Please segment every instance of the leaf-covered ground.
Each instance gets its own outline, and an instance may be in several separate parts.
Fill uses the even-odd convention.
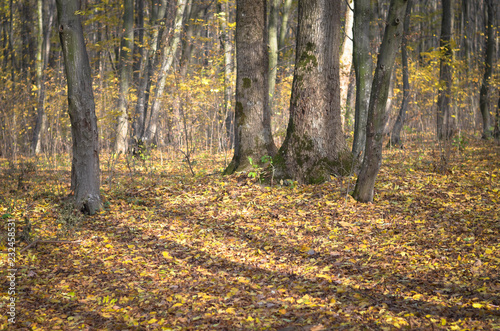
[[[498,145],[471,140],[459,150],[454,146],[442,157],[434,142],[416,141],[404,149],[387,150],[376,186],[376,195],[374,204],[358,204],[346,193],[354,188],[354,178],[332,178],[331,182],[316,186],[282,185],[264,186],[243,175],[222,177],[223,158],[199,155],[194,166],[197,177],[192,177],[183,162],[157,154],[143,164],[136,160],[113,162],[106,156],[101,158],[105,208],[98,216],[84,217],[73,211],[67,201],[69,190],[69,166],[60,166],[61,160],[43,160],[36,165],[11,166],[4,160],[2,165],[0,214],[16,220],[18,237],[26,237],[28,220],[31,225],[29,240],[70,240],[76,242],[41,242],[17,255],[17,329],[36,330],[78,329],[97,330],[153,329],[222,330],[326,330],[331,329],[500,330],[500,149]],[[0,280],[0,329],[10,329],[5,312],[7,300],[6,255],[1,253]],[[5,236],[2,232],[1,252],[6,252]],[[18,252],[28,245],[18,238]]]

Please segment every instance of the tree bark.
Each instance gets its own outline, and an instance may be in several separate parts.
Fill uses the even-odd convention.
[[[411,12],[412,0],[408,0],[405,16],[403,32],[403,37],[401,47],[402,62],[403,88],[403,94],[401,107],[397,118],[392,130],[390,143],[392,146],[396,146],[401,145],[401,140],[400,136],[401,130],[404,124],[409,103],[410,91],[409,78],[407,45],[409,34]]]
[[[319,183],[329,179],[332,173],[348,173],[350,165],[350,160],[342,130],[340,107],[339,64],[339,48],[335,46],[340,42],[340,0],[325,1],[319,0],[300,0],[298,6],[298,31],[296,49],[296,59],[290,107],[290,117],[285,140],[274,161],[277,171],[277,178],[291,178],[301,183]]]
[[[366,140],[366,131],[367,117],[370,98],[370,91],[372,80],[372,58],[370,53],[371,49],[370,44],[370,25],[371,11],[370,0],[356,0],[354,4],[354,24],[353,28],[354,40],[354,50],[353,57],[356,80],[356,98],[355,109],[354,132],[354,137],[352,149],[352,154],[356,160],[361,160],[364,151]]]
[[[173,36],[170,42],[166,44],[162,52],[161,61],[160,59],[161,66],[157,76],[157,84],[154,91],[154,96],[151,108],[150,115],[147,119],[147,125],[142,140],[149,144],[154,143],[154,139],[156,135],[159,114],[160,110],[167,77],[173,62],[177,49],[182,31],[182,26],[184,13],[186,6],[187,0],[178,0],[174,26],[174,31]]]
[[[237,0],[236,37],[236,48],[237,68],[235,114],[235,145],[233,158],[229,166],[225,169],[224,174],[231,174],[237,171],[249,170],[252,166],[249,160],[251,157],[253,164],[258,164],[263,156],[274,156],[276,149],[272,136],[269,106],[268,73],[268,61],[266,15],[266,0]]]
[[[490,81],[493,70],[493,61],[495,53],[494,27],[495,21],[494,15],[493,0],[486,0],[485,4],[488,8],[487,13],[488,18],[487,21],[486,33],[487,37],[486,48],[485,65],[482,85],[480,91],[480,110],[482,117],[483,128],[482,139],[487,139],[491,138],[493,129],[492,127],[489,103],[490,85]]]
[[[270,11],[268,29],[269,51],[269,73],[268,77],[269,97],[269,111],[273,114],[274,102],[273,104],[276,81],[278,61],[278,31],[279,9],[280,0],[270,0]]]
[[[128,146],[128,127],[129,123],[128,108],[129,101],[128,99],[129,91],[132,75],[133,64],[132,57],[134,46],[134,33],[133,29],[134,21],[134,0],[124,0],[123,29],[123,34],[121,42],[120,63],[120,86],[116,132],[114,150],[115,153],[126,153]]]
[[[351,69],[353,58],[353,29],[354,13],[352,9],[355,1],[351,0],[346,3],[350,6],[347,6],[345,18],[345,26],[344,31],[345,35],[344,40],[342,44],[342,50],[340,58],[340,90],[341,88],[340,97],[340,103],[343,110],[341,114],[345,114],[347,96],[350,78]],[[342,115],[342,120],[345,124],[345,117],[346,116]]]
[[[383,136],[383,130],[387,118],[386,105],[395,58],[398,50],[400,46],[403,32],[403,23],[407,4],[407,0],[391,0],[387,23],[378,58],[377,66],[373,80],[370,97],[370,104],[368,112],[367,134],[366,139],[365,153],[363,161],[353,194],[353,197],[360,202],[369,202],[373,201],[374,191],[374,184],[382,162]]]
[[[452,51],[451,40],[453,28],[453,0],[442,0],[442,4],[443,8],[440,43],[441,52],[442,52],[440,63],[440,85],[437,106],[437,136],[439,140],[447,140],[452,137],[453,127],[451,113],[451,101],[452,69],[452,59],[453,55]]]
[[[91,71],[86,49],[80,18],[77,12],[80,8],[78,0],[57,0],[58,22],[59,34],[63,52],[68,89],[68,112],[70,117],[73,146],[71,181],[71,187],[75,194],[75,203],[78,208],[91,215],[96,213],[101,208],[101,200],[99,191],[100,185],[99,152],[99,147],[97,123],[92,85]]]

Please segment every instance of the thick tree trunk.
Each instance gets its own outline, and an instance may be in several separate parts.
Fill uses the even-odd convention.
[[[252,166],[248,158],[253,160],[253,164],[258,164],[263,156],[274,156],[276,148],[272,136],[269,106],[267,33],[266,24],[266,0],[237,0],[236,39],[237,72],[236,85],[235,122],[235,145],[233,159],[223,173],[231,174],[237,171],[249,170]]]
[[[350,160],[342,130],[340,107],[339,64],[339,48],[334,46],[340,42],[340,0],[325,1],[317,0],[300,0],[298,10],[298,31],[296,49],[296,60],[290,108],[290,118],[284,143],[277,155],[274,163],[277,168],[277,177],[291,178],[301,183],[318,183],[329,179],[331,174],[349,172]]]
[[[117,123],[114,149],[115,153],[126,153],[128,146],[128,121],[129,123],[128,108],[129,101],[128,99],[129,91],[132,75],[133,63],[132,59],[134,44],[134,33],[133,29],[134,19],[134,0],[124,0],[123,29],[123,34],[121,43],[120,62],[120,89],[118,105],[118,110]]]
[[[59,34],[63,52],[68,89],[68,112],[70,117],[73,145],[73,152],[71,182],[71,187],[75,194],[75,202],[77,207],[83,211],[92,215],[100,209],[101,205],[100,192],[99,145],[97,123],[92,85],[91,71],[79,15],[77,13],[79,9],[79,0],[57,0],[58,22]]]
[[[395,58],[398,50],[400,46],[403,32],[403,23],[407,4],[407,0],[391,0],[387,23],[382,43],[380,49],[377,65],[372,85],[370,99],[370,106],[368,112],[368,116],[367,133],[365,151],[366,151],[353,195],[355,199],[361,202],[369,202],[373,201],[374,189],[374,184],[382,162],[383,136],[383,130],[387,118],[386,105]]]
[[[440,41],[440,46],[442,54],[440,64],[440,85],[437,106],[437,136],[439,140],[446,140],[452,137],[453,127],[451,113],[451,101],[452,69],[452,59],[453,55],[452,51],[451,40],[453,29],[453,0],[442,0],[443,11],[442,16],[441,34]]]
[[[371,11],[370,0],[356,0],[354,4],[354,25],[353,29],[354,37],[354,50],[353,57],[356,79],[356,98],[355,109],[354,132],[354,137],[352,149],[352,153],[356,160],[360,160],[364,151],[366,140],[366,131],[367,117],[370,98],[370,91],[372,80],[372,58],[370,53],[371,49],[370,44],[370,27]]]
[[[403,79],[403,95],[401,107],[397,118],[392,130],[390,144],[394,146],[401,145],[401,141],[400,134],[404,124],[409,103],[410,89],[409,80],[408,59],[407,44],[409,36],[409,32],[411,12],[412,0],[408,0],[405,17],[403,37],[401,46]]]
[[[182,31],[182,25],[184,13],[186,6],[187,0],[178,0],[174,26],[174,32],[170,43],[166,44],[162,52],[161,61],[160,60],[161,66],[157,76],[157,83],[154,92],[154,97],[152,103],[151,110],[147,122],[146,128],[142,140],[149,144],[153,143],[156,135],[159,114],[161,107],[163,94],[165,89],[166,80],[174,59],[180,39]]]
[[[485,4],[488,8],[488,15],[486,31],[487,38],[485,62],[485,66],[483,80],[480,92],[480,109],[482,117],[483,127],[482,139],[487,139],[491,138],[493,129],[492,127],[489,103],[490,81],[493,70],[493,61],[495,53],[494,23],[495,17],[493,0],[486,0]]]

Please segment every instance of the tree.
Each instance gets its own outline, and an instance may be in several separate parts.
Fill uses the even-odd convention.
[[[410,18],[411,14],[412,0],[408,0],[404,22],[403,35],[401,46],[402,63],[403,85],[403,94],[402,101],[399,113],[395,123],[392,130],[390,140],[390,144],[394,146],[401,144],[401,140],[400,136],[401,130],[405,121],[407,111],[409,103],[410,91],[409,79],[408,60],[408,54],[407,47],[410,29]]]
[[[120,88],[118,106],[118,111],[115,142],[114,149],[115,153],[123,153],[127,151],[128,131],[128,99],[129,91],[132,75],[132,57],[134,45],[134,33],[133,29],[134,19],[134,0],[124,0],[123,29],[123,34],[121,42],[120,61],[119,72],[120,70]]]
[[[440,43],[441,54],[440,67],[439,94],[437,104],[437,136],[439,140],[448,140],[452,135],[453,129],[452,125],[451,108],[452,68],[452,61],[453,53],[451,43],[453,27],[453,0],[442,0],[443,11],[442,16]]]
[[[170,41],[164,47],[160,61],[161,66],[156,78],[157,83],[154,92],[154,96],[151,108],[151,110],[146,118],[146,122],[145,131],[143,135],[142,140],[152,144],[156,135],[158,118],[161,107],[163,94],[165,89],[166,79],[173,62],[182,31],[182,25],[184,13],[186,6],[187,0],[178,0],[177,5],[177,9],[175,17],[174,29],[173,36]]]
[[[353,155],[357,161],[363,153],[366,141],[366,130],[367,116],[370,98],[370,91],[372,80],[372,60],[370,52],[370,23],[371,13],[370,0],[356,0],[354,4],[354,24],[353,28],[354,40],[353,58],[356,80],[356,98],[355,109],[354,132],[354,137],[352,149]]]
[[[486,5],[488,8],[486,33],[487,37],[485,64],[483,80],[480,92],[480,111],[482,116],[483,130],[482,138],[485,139],[491,138],[493,129],[489,107],[490,81],[493,70],[493,62],[495,50],[494,25],[494,8],[493,0],[486,0]]]
[[[71,175],[71,188],[75,194],[75,203],[78,208],[91,215],[101,208],[100,187],[99,148],[97,122],[92,85],[91,71],[79,15],[80,6],[78,0],[57,0],[58,22],[59,35],[63,53],[68,92],[68,112],[70,117],[73,146],[73,151]]]
[[[296,59],[290,106],[290,117],[288,125],[286,138],[275,159],[279,177],[291,178],[301,183],[318,183],[329,179],[332,173],[344,172],[348,166],[347,149],[342,129],[340,105],[339,68],[339,48],[335,46],[340,42],[340,1],[303,0],[298,3],[298,29],[296,47]]]
[[[344,31],[345,35],[344,40],[342,44],[342,49],[340,59],[340,71],[341,107],[346,107],[346,103],[350,78],[352,62],[353,58],[353,30],[354,12],[352,6],[355,1],[351,0],[346,2],[347,6],[345,17],[345,26]]]
[[[266,25],[266,0],[237,0],[236,21],[236,54],[237,68],[235,114],[235,143],[233,159],[223,173],[228,174],[249,169],[252,165],[250,159],[257,164],[263,156],[274,156],[276,149],[271,132],[269,104],[267,32]]]
[[[374,184],[382,162],[383,132],[387,117],[386,109],[386,105],[395,58],[398,50],[400,46],[403,32],[403,24],[405,12],[408,0],[391,0],[387,23],[378,57],[377,65],[371,89],[366,135],[365,153],[353,195],[355,199],[361,202],[369,202],[373,201],[374,189]]]

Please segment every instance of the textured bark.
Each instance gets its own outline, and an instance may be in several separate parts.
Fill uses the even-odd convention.
[[[439,140],[446,140],[452,137],[453,127],[451,113],[451,98],[452,76],[452,48],[451,43],[453,27],[453,0],[442,0],[443,9],[440,42],[440,46],[442,54],[440,62],[440,85],[437,106],[437,136]]]
[[[366,131],[367,117],[370,98],[370,91],[372,80],[372,58],[370,53],[371,49],[370,44],[370,25],[371,11],[370,0],[356,0],[354,4],[354,25],[353,29],[354,39],[354,50],[353,57],[356,79],[356,98],[355,109],[354,132],[354,137],[352,149],[353,156],[357,159],[362,159],[362,155],[364,151],[366,140]]]
[[[408,60],[407,44],[409,36],[410,21],[411,13],[412,0],[408,0],[405,17],[403,37],[401,46],[402,62],[403,88],[403,92],[402,103],[395,123],[392,130],[391,135],[390,141],[391,145],[396,146],[401,144],[400,133],[405,121],[408,107],[409,103],[410,89],[409,81]]]
[[[370,104],[368,112],[368,116],[367,133],[365,151],[366,151],[357,181],[353,196],[357,200],[361,202],[369,202],[373,201],[374,189],[374,184],[382,162],[383,136],[383,130],[387,118],[386,105],[395,58],[398,50],[400,46],[403,32],[403,23],[407,4],[407,0],[391,0],[387,23],[379,53],[377,65],[372,85],[370,97]]]
[[[133,29],[134,17],[134,0],[124,0],[123,29],[123,34],[121,43],[120,62],[120,89],[118,105],[118,111],[115,142],[114,149],[115,153],[126,153],[128,146],[128,125],[129,120],[128,111],[128,99],[129,91],[132,75],[132,67],[133,69],[132,57],[134,45],[134,33]]]
[[[283,50],[285,46],[285,39],[287,34],[289,18],[293,1],[291,0],[284,0],[283,8],[281,18],[281,23],[279,39],[278,44],[278,54],[283,51]]]
[[[275,159],[278,177],[291,178],[301,183],[318,183],[329,179],[332,173],[346,173],[350,165],[350,160],[342,130],[340,108],[339,65],[339,50],[337,46],[340,40],[340,0],[331,1],[313,0],[301,0],[298,6],[298,31],[296,49],[296,60],[290,108],[290,118],[284,143]]]
[[[490,86],[490,81],[493,70],[493,61],[495,53],[494,25],[495,17],[493,0],[486,0],[486,6],[488,7],[486,32],[487,38],[485,62],[485,66],[483,80],[480,92],[480,110],[482,117],[483,128],[482,139],[491,139],[493,130],[490,112],[489,102]]]
[[[276,149],[273,140],[271,130],[268,87],[268,61],[266,15],[266,0],[237,0],[236,37],[236,48],[237,68],[235,114],[235,143],[233,159],[223,173],[230,174],[238,171],[249,170],[252,166],[249,161],[250,157],[254,164],[258,164],[263,156],[274,156]]]
[[[154,92],[154,98],[153,99],[150,113],[147,119],[146,129],[142,138],[142,140],[149,143],[153,143],[156,135],[159,113],[161,108],[162,100],[165,88],[166,80],[174,59],[180,39],[182,31],[182,26],[184,13],[186,6],[187,0],[178,0],[174,26],[174,32],[170,43],[166,44],[162,52],[161,61],[160,59],[161,66],[157,76],[157,83]]]
[[[77,14],[79,7],[79,0],[57,0],[58,26],[64,60],[68,89],[68,112],[70,117],[73,146],[71,181],[71,187],[75,194],[75,202],[77,207],[91,215],[101,208],[101,200],[99,191],[100,185],[99,148],[97,122],[92,85],[91,71],[86,49],[80,18]]]

